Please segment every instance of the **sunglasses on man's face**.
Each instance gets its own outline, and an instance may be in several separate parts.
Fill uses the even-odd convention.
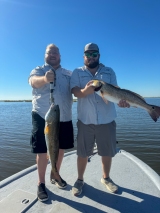
[[[99,54],[98,52],[93,52],[91,53],[87,52],[83,54],[88,58],[92,57],[96,58]]]

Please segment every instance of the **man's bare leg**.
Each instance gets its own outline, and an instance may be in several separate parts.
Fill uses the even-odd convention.
[[[108,178],[109,176],[111,166],[112,158],[108,156],[102,156],[102,164],[103,178]]]
[[[109,175],[111,166],[112,158],[107,156],[102,156],[102,166],[103,174],[103,178],[101,178],[101,182],[105,185],[110,192],[114,193],[118,191],[118,186],[110,179]]]
[[[78,196],[82,193],[82,189],[84,184],[83,178],[86,167],[88,161],[88,157],[83,158],[83,157],[78,156],[77,161],[78,177],[78,181],[77,179],[73,187],[72,188],[72,194],[76,196]]]
[[[45,183],[45,175],[48,162],[47,153],[39,153],[41,154],[37,154],[37,158],[36,159],[37,163],[38,177],[38,185],[41,183]]]
[[[83,180],[83,176],[85,171],[88,160],[88,157],[82,158],[84,157],[79,157],[78,155],[77,161],[78,175],[78,179]]]

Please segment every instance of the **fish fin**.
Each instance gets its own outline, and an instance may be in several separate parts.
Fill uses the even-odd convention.
[[[151,105],[152,108],[148,111],[148,112],[152,119],[156,122],[157,120],[160,116],[160,107],[158,106]]]
[[[145,102],[146,102],[144,98],[140,95],[132,91],[125,89],[121,89],[124,91],[132,93],[132,94],[137,96],[143,100]]]
[[[45,125],[44,134],[48,134],[49,132],[49,125],[47,124]]]
[[[102,94],[101,92],[101,96],[103,100],[106,104],[108,104],[108,100],[104,98],[103,92]]]

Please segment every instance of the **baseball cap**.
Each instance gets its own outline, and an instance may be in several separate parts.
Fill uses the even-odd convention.
[[[90,43],[86,44],[86,45],[84,49],[84,53],[85,52],[89,51],[94,50],[98,52],[99,52],[99,48],[97,44],[93,43]]]

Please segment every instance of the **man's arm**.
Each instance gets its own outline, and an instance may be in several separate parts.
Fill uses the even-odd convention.
[[[92,81],[91,81],[87,83],[85,87],[85,88],[82,89],[77,86],[73,88],[72,88],[71,92],[73,93],[75,97],[79,98],[83,98],[90,94],[94,93],[94,90],[95,88],[96,87],[92,86]]]
[[[29,81],[33,88],[39,88],[45,85],[46,84],[54,81],[54,72],[52,70],[48,70],[50,71],[46,72],[44,76],[35,76],[37,75],[31,76],[31,77]]]

